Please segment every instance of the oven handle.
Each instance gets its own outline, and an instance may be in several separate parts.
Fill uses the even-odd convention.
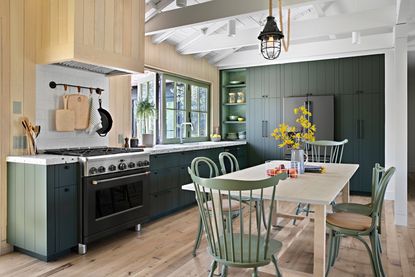
[[[133,177],[136,177],[145,175],[149,175],[150,173],[150,171],[147,171],[147,172],[136,174],[125,176],[113,178],[100,180],[94,180],[92,181],[92,185],[98,185],[100,183],[104,183],[114,181],[125,179]]]

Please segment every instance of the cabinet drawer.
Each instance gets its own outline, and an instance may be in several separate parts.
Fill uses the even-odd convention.
[[[164,168],[174,167],[183,162],[184,157],[185,153],[171,153],[171,154],[151,155],[150,157],[150,161],[151,171],[156,170]]]
[[[79,176],[79,165],[78,163],[75,163],[71,164],[65,164],[53,166],[54,167],[55,179],[55,188],[67,186],[77,185],[78,184]]]

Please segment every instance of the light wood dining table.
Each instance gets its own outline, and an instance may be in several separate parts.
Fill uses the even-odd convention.
[[[310,165],[320,165],[325,167],[325,173],[309,173],[301,174],[296,178],[289,178],[278,183],[276,190],[275,216],[273,221],[273,225],[277,225],[279,217],[290,217],[290,215],[283,214],[279,212],[279,201],[285,201],[307,203],[312,204],[314,213],[314,251],[313,276],[321,277],[325,275],[326,265],[326,220],[327,206],[331,204],[341,192],[343,202],[349,202],[349,181],[358,169],[359,165],[355,164],[306,163]],[[257,166],[251,167],[227,174],[216,177],[218,179],[251,180],[260,180],[269,178],[266,174],[266,168],[265,163]],[[264,199],[271,199],[272,193],[272,188],[264,189]],[[194,191],[194,184],[183,185],[182,190],[190,190]],[[308,276],[304,273],[297,273],[290,271],[292,276]],[[276,165],[283,164],[287,165],[287,161],[271,161]],[[279,256],[284,254],[280,252]],[[253,194],[255,197],[255,190]]]

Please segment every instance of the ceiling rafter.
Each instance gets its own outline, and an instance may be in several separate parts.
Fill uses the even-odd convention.
[[[250,0],[212,0],[212,1],[201,3],[202,4],[188,6],[184,8],[171,10],[160,14],[156,17],[154,17],[146,23],[145,28],[146,35],[150,35],[176,28],[196,26],[201,24],[205,24],[210,22],[223,21],[242,15],[248,15],[260,11],[267,10],[268,6],[268,0],[258,0],[254,1]],[[331,2],[335,0],[284,0],[284,7],[292,7],[315,3],[320,3]]]
[[[196,31],[190,35],[176,46],[176,50],[180,53],[182,53],[189,47],[202,38],[208,36],[212,34],[226,25],[228,23],[221,22],[217,22],[212,24],[207,28],[199,31]]]
[[[165,8],[171,4],[174,0],[152,0],[146,5],[145,18],[145,22],[147,22],[157,15],[158,14]]]
[[[391,6],[381,8],[362,12],[332,16],[304,21],[291,22],[291,38],[293,41],[298,40],[310,39],[318,37],[327,37],[332,34],[339,34],[350,33],[353,31],[367,30],[393,26],[395,18],[393,13],[390,12]],[[252,28],[238,31],[235,37],[228,37],[227,34],[216,34],[206,37],[200,38],[197,44],[193,44],[183,51],[183,54],[192,54],[209,51],[216,51],[246,46],[258,45],[257,36],[259,32],[259,28]]]
[[[294,45],[292,45],[289,52],[283,52],[278,59],[271,61],[263,59],[263,58],[257,49],[244,51],[239,51],[217,63],[216,66],[223,68],[231,68],[245,66],[252,66],[270,64],[275,64],[302,61],[323,59],[335,57],[348,56],[356,55],[356,53],[373,53],[377,51],[380,52],[393,47],[393,32],[362,37],[362,43],[360,44],[351,45],[350,38],[323,41]]]
[[[213,58],[209,59],[209,63],[214,64],[215,64],[222,60],[238,51],[241,48],[235,48],[233,49],[228,49],[214,56]]]
[[[152,38],[152,42],[155,44],[159,44],[163,42],[170,37],[175,33],[175,30],[171,30],[160,34],[154,35]]]

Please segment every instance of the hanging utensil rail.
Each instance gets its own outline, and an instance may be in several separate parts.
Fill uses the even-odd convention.
[[[52,80],[49,84],[49,87],[53,89],[54,89],[58,86],[63,86],[66,91],[68,87],[70,87],[77,88],[79,93],[81,90],[82,89],[87,89],[92,94],[94,90],[99,96],[104,90],[105,89],[98,88],[81,86],[77,85],[67,84],[61,83],[57,83],[53,81]]]

